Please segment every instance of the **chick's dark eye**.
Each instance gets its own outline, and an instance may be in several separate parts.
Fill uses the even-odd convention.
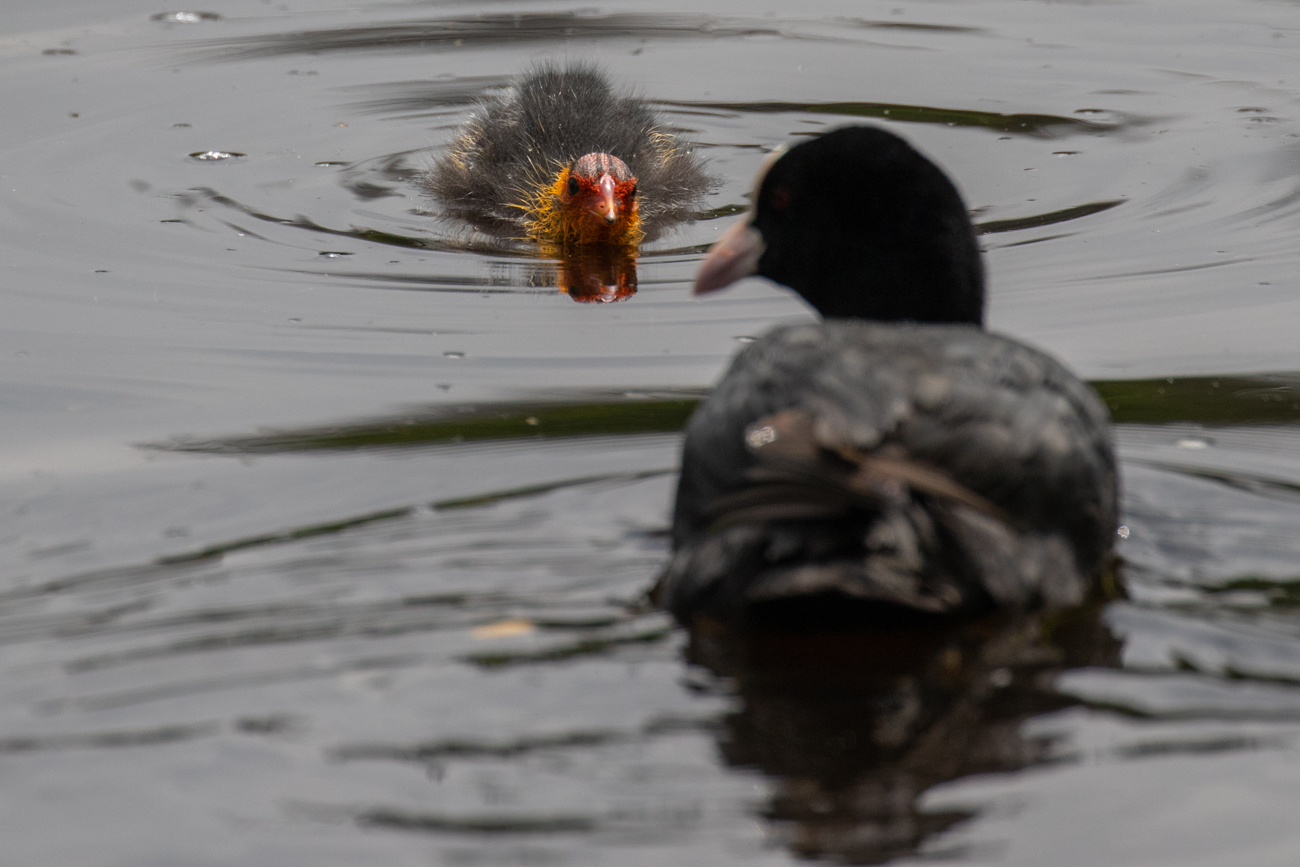
[[[576,195],[579,190],[579,184],[576,178],[572,176],[570,176],[567,183],[567,191],[569,195]]]
[[[629,194],[629,199],[633,199],[636,197],[638,190],[636,185],[633,185]]]

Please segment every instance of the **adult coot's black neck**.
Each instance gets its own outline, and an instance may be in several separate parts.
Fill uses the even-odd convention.
[[[728,275],[705,278],[709,263],[702,270],[697,292],[720,287],[746,273],[755,273],[794,289],[826,317],[982,324],[984,303],[983,267],[973,229],[960,194],[941,170],[900,138],[882,129],[858,126],[842,128],[796,146],[773,163],[761,182],[747,234],[762,245],[758,260],[731,249],[731,262],[713,269]]]

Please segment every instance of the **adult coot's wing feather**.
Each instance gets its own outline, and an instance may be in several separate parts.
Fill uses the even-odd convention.
[[[734,616],[736,607],[826,592],[938,614],[963,612],[992,604],[1025,608],[1066,605],[1081,599],[1087,578],[1099,570],[1114,531],[1116,483],[1104,409],[1095,396],[1057,363],[1035,350],[968,326],[900,326],[845,321],[779,329],[746,348],[689,425],[674,525],[675,556],[660,588],[663,604],[676,612]]]

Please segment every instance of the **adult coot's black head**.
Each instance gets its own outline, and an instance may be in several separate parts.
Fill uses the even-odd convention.
[[[938,167],[900,138],[884,130],[870,127],[844,127],[796,146],[776,160],[759,180],[750,220],[737,225],[713,249],[697,276],[697,293],[720,288],[753,272],[793,289],[827,317],[897,321],[982,323],[984,300],[983,270],[978,247],[964,203],[954,186]]]

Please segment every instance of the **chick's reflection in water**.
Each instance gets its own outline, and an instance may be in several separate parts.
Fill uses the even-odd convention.
[[[741,706],[726,719],[719,746],[728,765],[759,768],[773,780],[763,815],[775,839],[798,857],[874,865],[916,852],[928,838],[972,816],[970,812],[927,812],[919,798],[931,786],[972,774],[1013,771],[1050,760],[1054,746],[1050,739],[1025,734],[1023,723],[1031,717],[1076,703],[1050,689],[1056,673],[1075,666],[1116,666],[1120,646],[1101,622],[1102,601],[1050,615],[1019,616],[971,624],[958,631],[920,628],[847,632],[742,631],[704,622],[692,629],[687,660],[725,678],[739,695]]]
[[[605,303],[624,300],[636,293],[637,283],[636,254],[634,248],[597,246],[561,252],[558,256],[557,286],[576,302]]]

